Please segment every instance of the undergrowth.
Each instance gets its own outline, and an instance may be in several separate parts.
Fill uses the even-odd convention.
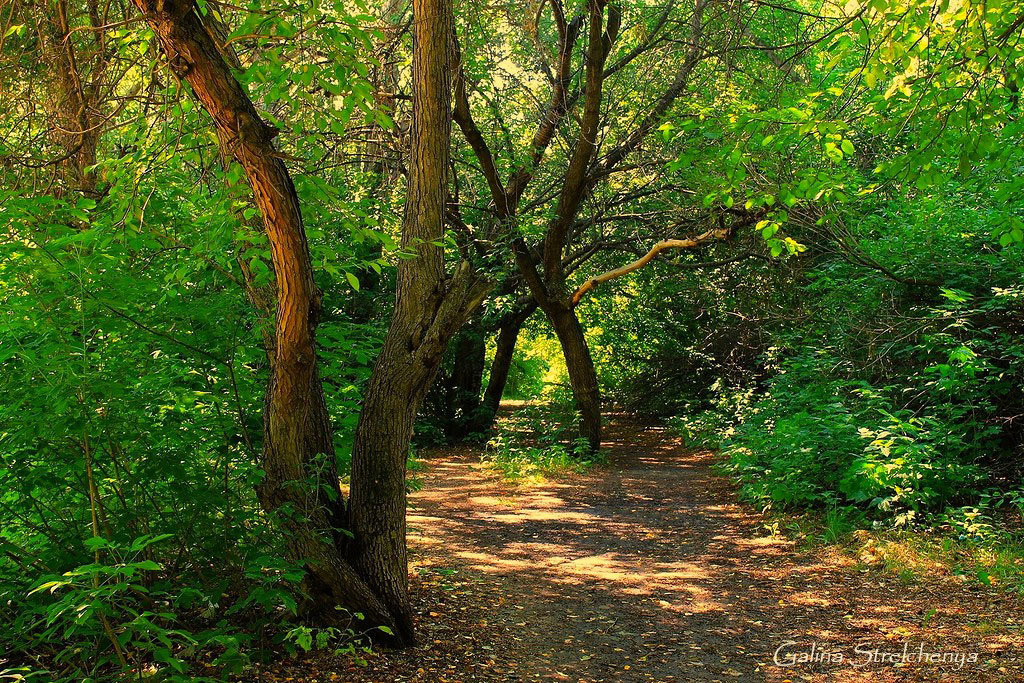
[[[532,481],[572,473],[579,473],[605,461],[604,453],[591,452],[586,439],[576,436],[576,415],[569,401],[554,399],[549,402],[529,404],[511,417],[502,418],[496,426],[495,434],[487,444],[483,459],[506,479],[518,482]]]

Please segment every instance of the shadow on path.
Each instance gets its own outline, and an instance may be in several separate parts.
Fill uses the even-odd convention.
[[[474,635],[472,646],[441,669],[416,667],[430,648],[448,648],[448,640],[430,640],[414,650],[385,657],[373,680],[471,681],[476,680],[664,681],[1001,681],[1023,681],[1020,603],[1009,596],[926,579],[909,585],[893,575],[860,568],[838,551],[801,551],[787,540],[768,533],[763,516],[737,501],[732,484],[712,472],[713,453],[687,449],[664,429],[617,416],[608,429],[608,465],[581,475],[528,488],[512,487],[479,463],[479,451],[466,447],[426,452],[422,489],[412,496],[409,521],[412,562],[420,577],[443,577],[413,586],[420,591],[446,586],[456,592],[435,611],[422,614],[421,623],[455,621],[449,633],[457,640],[461,625],[475,624],[494,637]],[[459,601],[455,580],[472,591],[468,601],[487,603],[475,617]],[[776,650],[789,641],[780,654],[813,659],[787,668],[772,661]],[[917,662],[932,653],[948,653],[946,662]]]

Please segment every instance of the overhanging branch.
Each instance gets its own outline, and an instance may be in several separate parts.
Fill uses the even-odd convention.
[[[659,241],[644,255],[638,259],[621,267],[607,271],[588,280],[580,286],[572,296],[571,306],[575,307],[586,293],[599,284],[621,277],[641,268],[653,260],[658,254],[667,249],[694,248],[711,241],[726,239],[731,233],[731,229],[720,229],[709,230],[694,237],[685,239],[667,239]]]

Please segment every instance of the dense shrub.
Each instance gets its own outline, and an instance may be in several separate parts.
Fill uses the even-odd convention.
[[[735,432],[724,442],[729,461],[725,468],[742,482],[744,495],[764,505],[862,505],[900,524],[913,520],[920,512],[967,500],[987,480],[977,462],[981,452],[993,446],[993,431],[981,421],[969,422],[956,419],[961,413],[950,404],[931,407],[933,414],[919,414],[895,404],[891,396],[902,393],[894,386],[880,391],[864,381],[827,377],[837,365],[833,357],[820,355],[789,360],[767,386],[764,396],[752,406]]]

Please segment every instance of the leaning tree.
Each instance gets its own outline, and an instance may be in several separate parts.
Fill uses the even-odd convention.
[[[364,615],[369,625],[382,627],[403,645],[413,641],[412,613],[408,602],[405,533],[405,464],[418,404],[430,384],[448,340],[484,298],[490,286],[466,261],[446,273],[442,245],[450,130],[452,13],[448,0],[414,0],[415,27],[412,88],[413,116],[402,246],[408,257],[399,264],[394,315],[367,388],[353,449],[351,493],[347,503],[339,488],[332,437],[317,360],[315,332],[321,313],[321,293],[315,284],[298,196],[284,160],[273,144],[278,131],[264,120],[229,66],[224,43],[215,40],[218,33],[191,0],[169,1],[136,0],[136,4],[159,40],[170,70],[189,86],[212,120],[222,146],[245,171],[270,244],[276,288],[276,315],[264,421],[263,466],[266,474],[259,491],[262,504],[281,523],[292,557],[306,568],[305,588],[312,599],[308,617],[330,622],[339,606]]]

